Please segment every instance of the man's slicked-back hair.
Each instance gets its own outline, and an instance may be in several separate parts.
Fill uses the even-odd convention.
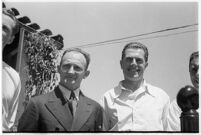
[[[86,52],[79,48],[68,48],[70,49],[66,49],[63,53],[61,59],[60,66],[63,58],[63,57],[66,53],[73,52],[78,52],[82,54],[82,56],[83,54],[86,60],[86,66],[85,70],[87,70],[89,66],[90,62],[90,54]]]
[[[139,42],[133,42],[126,44],[124,48],[123,49],[122,54],[122,58],[121,58],[122,60],[125,56],[125,53],[126,49],[132,48],[135,49],[142,49],[145,53],[144,58],[145,56],[145,61],[148,62],[148,54],[149,56],[148,50],[146,46]]]
[[[191,62],[194,58],[198,57],[199,59],[199,52],[197,51],[195,52],[194,52],[190,55],[189,66]]]
[[[2,10],[3,14],[9,16],[15,23],[15,25],[12,31],[12,35],[14,36],[17,32],[18,34],[19,28],[19,23],[14,14],[12,10],[11,9],[3,8]]]

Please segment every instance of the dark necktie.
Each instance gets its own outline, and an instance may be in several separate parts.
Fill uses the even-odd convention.
[[[69,108],[71,112],[72,115],[74,116],[75,115],[77,103],[75,93],[72,91],[70,95],[69,102]]]

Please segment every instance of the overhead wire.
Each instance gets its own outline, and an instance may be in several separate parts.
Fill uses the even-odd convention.
[[[122,42],[121,40],[129,39],[138,37],[150,35],[154,34],[159,33],[170,31],[181,29],[187,28],[189,27],[196,26],[198,25],[196,22],[195,24],[191,24],[177,27],[168,28],[164,29],[151,32],[140,34],[135,35],[131,36],[129,36],[121,38],[114,39],[110,40],[106,40],[104,41],[98,42],[87,44],[77,46],[75,47],[81,48],[85,48],[99,46],[107,44],[116,43],[118,42],[116,41]],[[170,34],[169,34],[167,35],[172,35]],[[123,42],[125,42],[124,40]]]
[[[199,30],[189,30],[187,31],[179,32],[168,34],[161,35],[148,37],[134,39],[132,40],[128,40],[122,41],[112,42],[100,44],[85,46],[77,46],[80,48],[88,48],[93,47],[104,46],[108,45],[121,43],[130,42],[141,40],[151,39],[163,37],[167,37],[170,36],[183,34],[190,33],[198,31]]]

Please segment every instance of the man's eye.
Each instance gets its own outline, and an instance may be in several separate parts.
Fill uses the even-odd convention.
[[[192,66],[191,69],[194,73],[197,72],[199,67],[197,66]]]
[[[65,69],[69,69],[70,67],[70,65],[63,65],[62,68]]]
[[[127,62],[132,62],[133,58],[129,57],[127,58],[126,59]]]
[[[143,63],[143,60],[141,59],[136,59],[136,62],[139,64]]]
[[[83,69],[78,66],[76,66],[74,67],[75,71],[81,71]]]
[[[4,25],[3,24],[2,29],[3,31],[7,32],[8,30],[8,28]]]

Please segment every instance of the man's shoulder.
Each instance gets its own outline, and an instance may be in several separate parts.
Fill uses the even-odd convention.
[[[106,91],[101,98],[101,106],[104,102],[111,103],[112,103],[116,97],[117,98],[121,93],[121,87],[120,89],[119,85],[116,86]]]
[[[174,101],[171,102],[171,107],[175,109],[176,110],[177,110],[181,111],[180,107],[178,105],[176,98],[172,100]]]
[[[179,116],[181,114],[181,110],[177,103],[177,100],[175,99],[174,98],[170,105],[170,110],[169,108],[170,112],[172,112],[176,115]],[[177,114],[175,114],[175,113],[176,113]]]
[[[116,86],[108,90],[104,93],[105,98],[106,97],[111,96],[109,97],[114,97],[120,94],[121,93],[121,89],[120,89],[119,85]]]
[[[167,93],[166,93],[164,89],[163,91],[163,89],[148,83],[146,85],[148,89],[149,92],[155,96],[158,97],[168,98],[169,100],[169,97]]]
[[[30,100],[35,103],[41,104],[45,104],[54,94],[54,90],[45,94],[38,95],[34,97],[33,96]]]
[[[100,107],[100,104],[94,100],[86,96],[83,96],[83,97],[87,103],[89,103],[94,106],[96,107]]]

